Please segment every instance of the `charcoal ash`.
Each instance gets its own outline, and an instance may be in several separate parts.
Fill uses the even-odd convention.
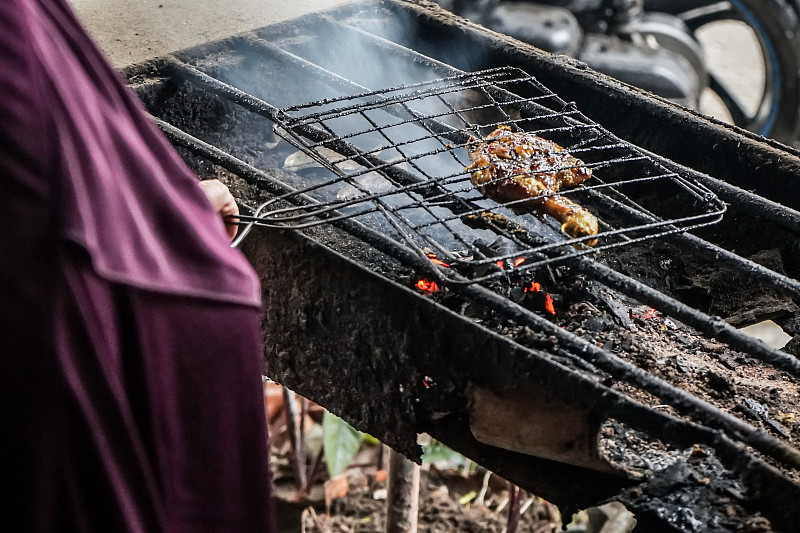
[[[641,527],[646,528],[650,520],[670,524],[675,532],[758,531],[750,528],[760,525],[771,531],[771,525],[767,519],[748,509],[747,489],[722,463],[711,448],[697,445],[682,449],[665,444],[614,420],[607,420],[601,428],[599,447],[600,455],[614,465],[644,480],[641,484],[624,492],[618,500],[634,512]],[[698,501],[704,501],[704,506],[692,505]]]
[[[643,244],[607,252],[601,260],[613,268],[663,292],[692,307],[713,315],[720,316],[737,328],[769,319],[774,321],[792,336],[800,336],[800,308],[794,297],[777,289],[754,281],[748,273],[730,268],[716,261],[691,254],[666,241],[650,241]],[[786,255],[782,253],[782,246],[775,243],[773,237],[768,237],[760,243],[766,247],[753,253],[747,258],[780,274],[786,274]],[[800,356],[800,340],[793,340],[783,348],[785,352]]]
[[[641,527],[646,528],[653,523],[661,525],[659,531],[664,531],[663,524],[669,524],[674,532],[720,532],[739,531],[751,533],[774,531],[771,522],[748,504],[748,490],[722,464],[710,448],[698,446],[682,451],[674,463],[661,470],[648,474],[646,482],[625,492],[620,499],[629,509],[634,510]],[[703,506],[691,505],[696,501],[704,501]]]
[[[800,411],[800,399],[797,379],[744,353],[733,350],[726,344],[707,339],[679,321],[665,317],[655,310],[623,296],[564,267],[560,267],[548,273],[555,280],[546,288],[558,296],[557,314],[553,316],[543,310],[537,300],[527,297],[521,304],[567,330],[680,387],[731,413],[737,413],[746,398],[765,404],[772,414],[768,417],[756,417],[751,420],[769,433],[790,441],[800,436],[800,424],[795,420]],[[520,325],[486,308],[463,299],[457,292],[446,290],[431,297],[452,309],[524,345],[559,356],[565,355],[557,339]],[[612,380],[609,384],[648,405],[658,405],[658,400],[644,392]],[[582,369],[599,381],[607,380],[607,376],[587,363]],[[510,291],[507,285],[492,289]],[[575,367],[573,355],[566,358]]]

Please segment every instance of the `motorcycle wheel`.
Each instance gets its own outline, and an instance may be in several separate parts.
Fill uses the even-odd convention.
[[[724,1],[706,0],[644,0],[645,11],[664,12],[679,17],[696,36],[698,31],[712,24],[723,21],[740,21],[749,26],[758,42],[764,65],[764,84],[761,98],[754,112],[742,104],[741,96],[734,93],[715,72],[714,65],[707,65],[709,72],[709,87],[726,107],[734,124],[753,132],[790,144],[797,140],[800,127],[800,23],[796,0],[728,0]]]

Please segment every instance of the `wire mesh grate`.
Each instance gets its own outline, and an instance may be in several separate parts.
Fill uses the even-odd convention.
[[[456,283],[469,283],[503,275],[506,269],[531,269],[579,255],[587,254],[688,230],[720,221],[726,206],[704,186],[668,170],[642,150],[623,141],[579,112],[574,104],[567,103],[524,71],[514,68],[498,68],[284,108],[278,114],[275,132],[299,149],[285,161],[284,168],[305,173],[302,188],[272,200],[258,211],[259,225],[304,228],[350,217],[407,245],[431,262],[431,272],[440,279]],[[571,168],[562,158],[546,167],[548,173],[573,171],[576,164],[591,170],[591,178],[578,186],[540,192],[532,206],[529,200],[491,198],[472,183],[469,151],[499,126],[554,142],[574,157]],[[562,224],[537,206],[552,200],[573,202],[596,217],[599,227],[598,234],[570,236],[561,231]],[[541,171],[530,171],[525,176],[536,178]]]

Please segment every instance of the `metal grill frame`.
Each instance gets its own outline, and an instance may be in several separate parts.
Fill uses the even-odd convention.
[[[770,437],[759,435],[755,429],[730,415],[725,415],[697,399],[655,377],[642,372],[612,354],[564,332],[545,318],[520,307],[477,284],[462,285],[465,295],[515,320],[552,334],[568,347],[618,379],[628,381],[674,405],[691,406],[698,409],[691,414],[713,427],[721,428],[741,436],[748,435],[745,441],[761,450],[784,449],[779,455],[791,458],[789,464],[800,465],[800,455]],[[583,257],[574,257],[569,262],[574,268],[628,296],[658,309],[666,315],[677,319],[703,333],[800,377],[800,363],[795,357],[770,348],[738,331],[718,317],[711,317],[598,263]],[[188,134],[161,120],[156,119],[161,128],[173,142],[253,183],[259,183],[275,196],[297,191],[268,174],[209,144]],[[171,75],[233,102],[257,114],[276,121],[281,110],[262,100],[223,82],[176,58],[165,58],[164,69]],[[748,270],[761,281],[775,287],[800,294],[800,283],[744,259],[688,233],[678,233],[679,241],[692,251]],[[343,219],[331,223],[380,250],[420,270],[433,270],[431,261],[405,246],[363,226],[353,219]],[[257,40],[259,51],[276,54],[307,68],[309,64],[294,55]],[[346,82],[329,73],[326,78],[349,90],[353,88],[352,82]],[[312,201],[299,194],[298,201]],[[767,442],[756,444],[763,436]],[[240,236],[244,238],[248,231],[241,231]],[[447,68],[436,63],[438,69]],[[412,52],[402,49],[403,54]]]
[[[577,256],[584,255],[686,231],[719,222],[727,207],[704,185],[669,170],[630,143],[626,143],[578,111],[574,103],[567,103],[522,69],[503,67],[288,107],[276,114],[275,132],[332,172],[332,179],[278,197],[271,202],[292,201],[300,194],[307,195],[332,185],[343,184],[356,188],[364,196],[351,199],[296,203],[296,207],[270,209],[271,204],[262,205],[249,223],[272,227],[303,228],[380,211],[406,243],[421,257],[437,257],[453,268],[436,267],[428,270],[438,281],[457,284],[473,283],[498,278],[507,274],[498,264],[520,258],[526,261],[514,269],[520,273]],[[456,152],[501,124],[543,136],[571,140],[565,150],[573,155],[593,158],[602,151],[614,154],[588,162],[584,166],[610,174],[623,165],[636,164],[636,177],[605,182],[594,172],[593,183],[539,197],[582,195],[604,203],[606,208],[636,224],[616,229],[601,220],[604,230],[597,236],[606,242],[593,248],[584,245],[595,236],[560,239],[542,237],[537,230],[510,217],[486,217],[501,208],[513,208],[523,200],[485,207],[475,204],[486,200],[469,181],[468,161],[460,160]],[[687,201],[697,203],[697,212],[671,219],[656,216],[621,192],[621,188],[655,181],[666,182]],[[465,217],[514,242],[518,248],[511,253],[487,256],[449,226]],[[460,170],[435,177],[417,163],[427,157],[453,157]],[[446,228],[465,249],[457,253],[423,231],[436,225]],[[371,192],[362,188],[355,179],[376,172],[393,185],[387,191]],[[367,122],[370,127],[345,134],[336,134],[330,122],[355,116]],[[486,103],[458,108],[445,98],[464,94],[479,91]],[[398,142],[391,139],[390,129],[415,125],[424,135]],[[353,140],[364,135],[380,135],[388,144],[370,149],[356,147]],[[422,209],[435,220],[416,224],[399,212],[408,209]],[[465,114],[493,112],[500,120],[476,125],[465,118]],[[384,199],[401,194],[421,197],[399,207],[389,205]],[[429,103],[433,98],[444,110],[427,114],[414,109],[415,104]],[[436,140],[437,147],[413,154],[404,153],[415,144]],[[381,125],[369,114],[383,111],[401,121]],[[435,207],[447,207],[453,214],[444,218],[433,213]],[[389,162],[378,155],[391,150],[402,156]],[[350,173],[342,167],[347,163],[356,163],[360,169]],[[455,117],[463,127],[459,128],[443,122]],[[355,213],[342,213],[339,209],[365,207]],[[519,111],[519,119],[511,116],[507,108]],[[519,96],[519,87],[534,96]],[[468,184],[454,191],[445,186]],[[475,276],[475,267],[484,272]],[[472,267],[469,276],[462,273]]]
[[[736,435],[742,441],[788,465],[800,467],[800,452],[742,421],[655,377],[642,371],[613,354],[568,334],[545,318],[519,306],[477,283],[460,285],[464,295],[516,321],[553,335],[566,347],[617,379],[626,381],[651,393],[711,427]],[[770,348],[738,331],[718,317],[710,317],[588,258],[577,256],[567,261],[573,268],[643,303],[656,308],[705,334],[800,377],[800,363],[795,357]],[[295,194],[296,190],[266,173],[201,140],[190,135],[161,120],[155,119],[161,128],[173,142],[254,183],[259,183],[274,195]],[[166,58],[164,67],[175,76],[238,104],[251,111],[277,122],[281,110],[268,103],[223,82],[178,59]],[[364,226],[352,218],[330,221],[336,226],[382,251],[421,271],[434,268],[428,257],[421,257],[412,249]],[[699,239],[688,233],[678,233],[681,242],[695,252],[712,255],[717,260],[747,267],[749,271],[771,285],[800,292],[800,284]],[[305,195],[298,194],[297,201],[314,202]],[[247,234],[246,230],[239,233],[242,240]],[[261,220],[257,212],[255,217],[241,217]]]

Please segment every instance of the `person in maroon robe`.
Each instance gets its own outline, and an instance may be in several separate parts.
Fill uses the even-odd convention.
[[[220,214],[231,210],[231,199],[219,184],[210,184],[207,194],[88,36],[64,0],[7,0],[0,11],[0,348],[0,529],[4,531],[71,532],[274,532],[261,378],[258,280],[242,255],[231,248]]]

